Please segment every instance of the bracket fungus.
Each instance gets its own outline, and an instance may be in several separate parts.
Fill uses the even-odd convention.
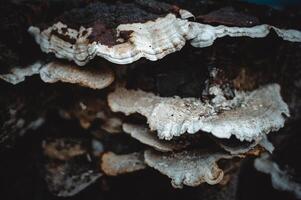
[[[101,168],[103,172],[107,175],[112,176],[116,176],[121,174],[128,173],[144,169],[146,168],[143,157],[143,154],[139,153],[138,152],[129,154],[121,155],[116,155],[115,153],[111,152],[107,152],[102,155],[101,162]]]
[[[196,22],[192,22],[187,19],[194,16],[189,11],[164,4],[168,9],[162,9],[159,15],[146,11],[134,3],[122,4],[127,9],[119,9],[120,4],[112,5],[101,3],[95,3],[85,8],[72,10],[54,20],[53,24],[48,25],[48,28],[42,28],[38,26],[31,26],[28,30],[34,37],[36,42],[40,45],[42,51],[48,53],[54,53],[56,57],[71,60],[80,65],[84,65],[96,56],[104,58],[111,62],[119,64],[128,64],[138,60],[142,57],[154,61],[160,59],[169,54],[178,51],[184,47],[186,41],[190,41],[191,45],[199,48],[211,46],[217,38],[228,36],[233,37],[239,37],[246,36],[254,38],[260,38],[265,37],[269,34],[270,30],[274,30],[280,38],[293,42],[301,42],[301,32],[297,30],[286,30],[265,24],[252,27],[229,27],[222,25],[216,27],[208,24],[204,24]],[[78,23],[84,20],[79,18],[83,16],[90,16],[82,24]],[[123,17],[115,16],[115,12],[124,12]],[[161,3],[157,2],[157,7],[160,7]],[[80,16],[75,18],[75,22],[72,18],[77,15]],[[152,6],[148,9],[152,12]],[[149,7],[155,4],[148,4]]]
[[[268,140],[267,135],[261,135],[263,136],[259,137],[253,141],[249,142],[245,141],[240,141],[234,138],[227,139],[223,139],[213,138],[220,147],[231,154],[232,155],[238,155],[251,154],[253,153],[258,155],[261,152],[259,148],[260,147],[267,151],[267,152],[272,153],[274,149],[274,147],[272,143]]]
[[[108,103],[112,110],[116,112],[122,112],[127,115],[135,113],[138,113],[146,117],[151,130],[157,131],[159,138],[169,140],[176,136],[180,136],[186,132],[192,134],[202,131],[208,132],[219,138],[229,138],[233,135],[242,141],[246,140],[251,141],[271,131],[275,131],[284,126],[285,116],[289,116],[289,112],[288,107],[280,95],[280,86],[276,84],[270,84],[250,92],[245,92],[237,91],[235,97],[231,100],[227,100],[218,105],[210,103],[205,103],[200,100],[195,98],[163,97],[159,97],[152,93],[148,93],[140,90],[128,90],[124,88],[118,88],[108,96]]]
[[[162,173],[166,175],[172,179],[172,185],[177,188],[181,188],[184,185],[193,186],[197,186],[204,182],[213,185],[219,183],[222,179],[224,174],[222,170],[217,166],[216,162],[221,159],[228,159],[233,157],[226,154],[212,152],[208,153],[200,151],[183,151],[179,153],[175,153],[165,154],[149,150],[145,152],[145,162],[150,166],[156,169]]]
[[[223,149],[228,152],[232,155],[237,155],[246,154],[248,153],[257,147],[258,144],[260,140],[259,138],[257,141],[247,142],[240,142],[239,141],[237,145],[236,143],[238,142],[234,142],[232,140],[228,140],[228,138],[226,141],[224,140],[215,139],[218,145]]]
[[[94,89],[102,89],[110,85],[114,80],[114,73],[109,67],[103,66],[96,68],[87,67],[82,69],[77,66],[70,64],[66,64],[59,62],[52,62],[45,64],[41,62],[37,62],[34,64],[28,66],[24,68],[13,68],[10,73],[6,74],[0,74],[0,78],[4,80],[13,84],[17,84],[25,80],[26,77],[36,75],[34,74],[39,74],[42,80],[47,83],[54,83],[59,81],[64,82],[81,85],[81,86],[88,87]]]
[[[181,33],[182,25],[185,21],[178,21],[176,15],[185,17],[190,16],[188,11],[180,11],[180,9],[174,6],[158,2],[150,3],[141,1],[137,1],[133,3],[117,3],[112,5],[98,2],[81,9],[72,10],[54,20],[54,24],[50,25],[49,28],[42,29],[37,26],[31,26],[28,31],[34,36],[37,43],[40,44],[42,51],[47,52],[52,52],[59,58],[64,58],[75,61],[79,65],[84,65],[96,56],[101,56],[112,62],[120,64],[126,64],[137,60],[142,57],[146,57],[152,60],[156,60],[171,52],[178,50],[185,44],[184,39]],[[90,19],[80,19],[87,16]]]
[[[185,148],[187,145],[174,142],[172,142],[161,140],[158,137],[157,139],[156,133],[152,132],[146,127],[139,125],[130,124],[124,123],[122,127],[124,132],[128,133],[129,134],[134,138],[136,139],[142,143],[152,147],[157,150],[163,152],[173,151],[178,150]]]

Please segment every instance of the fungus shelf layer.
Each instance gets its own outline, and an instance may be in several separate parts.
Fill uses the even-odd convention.
[[[31,26],[28,30],[34,37],[36,41],[40,46],[42,51],[48,53],[54,53],[56,57],[71,60],[80,65],[84,65],[97,56],[104,58],[111,62],[119,64],[128,64],[136,61],[141,58],[145,58],[154,61],[162,58],[171,53],[181,50],[187,41],[194,47],[201,48],[211,46],[217,38],[228,36],[233,37],[239,37],[246,36],[254,38],[259,38],[266,37],[272,29],[278,36],[285,40],[292,42],[301,42],[301,32],[297,30],[287,30],[264,24],[251,27],[228,27],[224,25],[214,26],[188,20],[194,18],[193,14],[186,10],[170,5],[157,2],[158,5],[153,4],[149,4],[142,6],[138,3],[116,3],[116,5],[101,3],[97,3],[90,5],[85,8],[72,10],[55,19],[52,24],[40,26]]]

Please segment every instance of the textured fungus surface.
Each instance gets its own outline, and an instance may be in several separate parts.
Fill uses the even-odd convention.
[[[89,43],[88,36],[92,33],[92,29],[83,27],[79,30],[71,29],[66,25],[59,22],[45,30],[41,30],[35,27],[30,27],[29,32],[34,36],[37,43],[40,44],[42,51],[47,53],[52,52],[59,58],[64,58],[69,60],[73,60],[80,65],[84,65],[96,56],[102,57],[112,62],[119,64],[124,64],[131,63],[143,57],[152,60],[157,60],[172,52],[179,50],[184,46],[185,42],[182,31],[185,27],[185,21],[178,21],[174,14],[170,14],[165,17],[159,18],[154,21],[151,21],[144,23],[122,24],[117,27],[116,34],[118,34],[118,41],[123,41],[122,43],[112,46],[108,46],[99,42],[95,42]],[[67,29],[66,35],[70,35],[73,33],[77,36],[73,45],[68,42],[51,34],[53,30],[57,30],[62,31],[62,29]],[[127,32],[127,40],[120,38],[119,34]],[[86,31],[87,35],[82,38],[81,33]],[[163,34],[163,32],[167,33],[169,34]]]
[[[218,98],[214,98],[211,103],[205,103],[195,98],[161,97],[139,90],[129,90],[122,88],[118,88],[108,96],[109,105],[114,112],[122,112],[128,115],[134,113],[138,113],[146,117],[151,130],[157,131],[159,137],[163,139],[170,139],[175,136],[178,136],[187,132],[192,134],[201,130],[210,133],[219,138],[230,138],[232,134],[242,141],[244,140],[251,141],[271,131],[275,131],[284,126],[285,117],[282,115],[289,116],[289,112],[288,107],[281,97],[279,84],[270,84],[250,92],[236,92],[235,98],[231,100],[225,100],[221,102],[216,102]]]
[[[134,153],[122,155],[118,155],[112,152],[108,152],[102,155],[101,164],[101,168],[103,172],[107,175],[111,176],[115,176],[136,171],[146,168],[143,157],[143,154],[139,153]]]
[[[107,4],[98,2],[81,9],[75,9],[55,19],[53,24],[48,29],[42,29],[45,25],[38,27],[30,27],[28,32],[32,33],[44,52],[52,52],[58,57],[73,60],[80,65],[84,65],[91,59],[97,55],[105,58],[113,62],[121,64],[129,63],[146,56],[153,60],[163,57],[163,52],[159,52],[160,42],[167,51],[172,51],[179,50],[176,43],[180,40],[177,31],[181,31],[181,23],[173,25],[173,22],[177,22],[176,15],[190,16],[185,11],[181,11],[175,6],[163,3],[150,1],[137,1],[134,3],[123,3]],[[165,34],[159,31],[165,27],[171,27],[169,30],[176,29],[168,34],[172,37],[169,41]],[[154,34],[157,38],[152,42]]]
[[[185,151],[178,153],[161,153],[149,150],[145,152],[145,161],[149,166],[154,168],[167,176],[172,179],[171,184],[172,182],[173,187],[180,188],[184,185],[191,186],[197,186],[204,182],[206,182],[211,185],[219,183],[223,178],[224,173],[218,166],[216,162],[221,159],[226,158],[224,159],[231,158],[231,156],[225,154],[212,152],[208,153],[200,151]]]
[[[39,73],[40,70],[43,65],[43,63],[39,61],[35,63],[27,66],[28,67],[22,68],[15,67],[17,68],[12,68],[9,73],[5,74],[0,74],[0,78],[12,84],[17,84],[24,81],[26,77],[29,77]]]
[[[73,64],[68,64],[57,62],[52,62],[44,65],[41,61],[36,63],[28,66],[24,68],[13,68],[10,73],[6,74],[0,74],[0,78],[4,80],[13,84],[19,83],[25,80],[26,77],[36,75],[34,74],[39,74],[42,80],[47,83],[52,83],[60,81],[74,84],[78,84],[82,86],[87,87],[94,89],[101,89],[106,87],[110,85],[114,80],[114,73],[109,67],[103,66],[96,68],[89,67],[81,68]]]
[[[122,127],[123,127],[123,131],[129,134],[134,138],[141,142],[142,143],[152,147],[159,151],[165,152],[177,150],[182,149],[187,145],[183,144],[182,144],[174,142],[170,142],[162,140],[161,140],[157,137],[156,133],[150,131],[147,127],[140,125],[129,124],[125,123]]]
[[[110,68],[103,66],[96,68],[88,68],[88,66],[83,69],[73,65],[67,64],[63,64],[54,62],[48,64],[40,70],[40,74],[41,78],[44,82],[53,83],[59,81],[78,84],[82,86],[87,87],[94,89],[101,89],[106,87],[110,85],[114,80],[114,76],[113,72]]]
[[[235,138],[226,139],[222,139],[214,138],[214,139],[220,147],[221,147],[225,150],[233,155],[237,155],[242,154],[240,155],[249,154],[253,154],[257,155],[262,152],[259,147],[259,146],[271,153],[273,152],[274,148],[273,144],[268,140],[267,135],[262,135],[253,141],[249,142],[246,141],[242,142],[238,140]]]
[[[54,20],[54,23],[45,28],[34,26],[29,27],[29,31],[34,37],[36,41],[40,46],[43,52],[50,53],[54,53],[57,57],[75,61],[79,65],[84,65],[96,56],[102,57],[114,63],[121,64],[126,64],[131,63],[143,57],[154,61],[160,59],[169,54],[179,50],[185,45],[186,41],[190,41],[191,45],[195,47],[206,47],[212,45],[216,39],[227,36],[234,37],[239,37],[246,36],[254,38],[266,37],[272,29],[275,31],[279,37],[292,42],[301,42],[301,32],[296,30],[284,30],[266,24],[249,27],[241,27],[213,26],[196,22],[191,22],[186,18],[194,18],[190,12],[170,5],[164,4],[164,9],[159,9],[154,9],[154,3],[143,3],[140,0],[137,5],[130,3],[121,5],[126,9],[120,9],[119,4],[111,5],[100,3],[93,4],[85,8],[73,10]],[[113,12],[122,14],[114,17]],[[148,10],[147,12],[141,8]],[[144,6],[138,4],[144,4]]]
[[[164,0],[170,4],[149,0],[12,0],[2,0],[0,4],[0,78],[6,81],[0,81],[0,199],[58,199],[65,196],[71,199],[136,199],[196,199],[239,200],[259,199],[266,195],[271,199],[289,199],[277,194],[293,192],[300,198],[300,164],[294,155],[299,152],[300,108],[301,85],[300,44],[296,43],[301,41],[299,8],[275,10],[232,0]],[[255,160],[255,167],[270,177],[254,171],[253,159],[241,160],[237,157],[259,156],[265,149],[272,155]],[[126,65],[120,67],[109,62]],[[272,130],[278,133],[268,135]],[[175,190],[172,186],[183,190]]]
[[[258,141],[248,142],[238,142],[238,143],[232,140],[228,141],[229,140],[221,140],[223,141],[218,140],[217,142],[220,146],[221,147],[226,151],[233,155],[245,154],[252,150],[258,145],[259,141],[259,138]]]

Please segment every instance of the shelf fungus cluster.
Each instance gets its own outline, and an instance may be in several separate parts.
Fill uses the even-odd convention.
[[[61,16],[54,20],[53,24],[46,26],[31,26],[28,30],[34,37],[36,41],[40,46],[42,51],[48,53],[54,53],[56,57],[71,60],[80,65],[85,65],[90,60],[97,56],[104,58],[111,62],[119,64],[129,64],[143,57],[153,61],[160,59],[169,54],[181,50],[188,40],[192,46],[199,48],[206,47],[212,45],[216,39],[227,36],[234,37],[238,37],[245,36],[255,38],[266,37],[272,29],[279,37],[292,42],[301,42],[301,32],[296,30],[291,30],[281,29],[267,24],[259,25],[252,27],[228,27],[223,25],[217,26],[213,26],[196,22],[190,20],[195,18],[193,14],[186,10],[158,3],[157,7],[162,8],[149,13],[137,5],[131,3],[122,5],[129,9],[123,13],[119,13],[121,9],[119,4],[113,6],[100,3],[96,3],[82,9],[74,10]],[[88,16],[88,19],[82,19],[81,16]],[[107,15],[112,15],[109,19],[105,19]],[[113,13],[118,13],[117,18]],[[80,21],[85,22],[80,25]]]
[[[169,140],[176,136],[186,133],[194,134],[200,131],[209,132],[216,137],[229,139],[232,135],[242,141],[246,140],[251,141],[268,133],[283,127],[285,119],[284,116],[289,116],[289,111],[287,106],[281,98],[279,85],[276,84],[272,85],[268,85],[250,92],[235,92],[235,97],[229,101],[223,96],[219,96],[221,92],[219,88],[208,88],[212,95],[217,95],[213,98],[211,103],[205,103],[198,99],[194,98],[164,97],[160,97],[153,94],[141,91],[128,90],[124,89],[117,89],[108,96],[108,102],[112,110],[116,112],[122,112],[127,115],[135,113],[139,113],[147,118],[147,122],[151,130],[156,131],[160,139],[165,139]]]
[[[301,30],[264,23],[257,18],[227,7],[210,13],[198,12],[180,1],[157,2],[150,0],[119,1],[115,2],[78,0],[81,6],[71,5],[65,7],[54,16],[42,6],[29,8],[47,14],[45,18],[26,21],[26,42],[36,48],[31,58],[18,59],[0,72],[0,91],[1,95],[0,104],[6,107],[0,109],[0,120],[4,122],[0,127],[0,145],[4,145],[11,134],[15,138],[21,138],[29,132],[37,132],[42,141],[39,147],[42,152],[42,173],[50,192],[58,196],[66,197],[75,195],[100,179],[104,179],[138,171],[150,171],[167,176],[174,188],[195,187],[205,183],[212,185],[224,184],[228,166],[248,156],[257,156],[264,152],[272,153],[275,148],[268,138],[272,135],[277,135],[291,118],[296,119],[295,111],[291,111],[297,104],[289,87],[298,87],[298,83],[280,77],[287,68],[274,66],[285,62],[276,61],[276,52],[268,58],[255,54],[265,46],[269,46],[274,39],[278,45],[273,50],[278,49],[292,48],[290,53],[300,51]],[[281,170],[263,157],[255,161],[256,168],[272,176],[273,183],[285,190],[293,190],[300,197],[300,188],[290,189],[281,179]],[[24,57],[15,47],[11,47],[12,55]],[[0,48],[10,45],[1,40]],[[25,19],[31,19],[32,12],[28,12]],[[273,59],[273,66],[266,64]],[[260,37],[260,44],[255,41]]]
[[[144,158],[147,165],[157,170],[171,178],[174,187],[182,187],[183,185],[196,186],[204,182],[211,184],[217,184],[222,180],[223,172],[217,165],[217,161],[221,159],[229,159],[242,156],[252,150],[259,144],[264,148],[268,146],[263,144],[268,142],[266,136],[269,132],[276,131],[284,126],[285,118],[289,116],[289,111],[287,105],[281,98],[279,85],[273,84],[261,87],[250,92],[245,92],[235,91],[234,96],[231,100],[227,100],[222,94],[222,90],[216,86],[209,88],[213,95],[217,95],[211,101],[205,102],[195,98],[165,97],[159,97],[152,93],[148,93],[140,90],[130,90],[123,88],[118,88],[108,96],[108,103],[113,112],[121,112],[128,116],[131,114],[138,113],[146,117],[146,125],[123,124],[123,130],[134,138],[154,149],[145,151]],[[211,147],[196,148],[201,145],[203,139],[196,135],[206,135],[208,137],[215,137],[218,144],[220,143],[221,151]],[[218,139],[228,139],[237,140],[238,146],[232,146]],[[221,91],[214,93],[212,92],[217,90]],[[195,134],[195,139],[192,139]]]

